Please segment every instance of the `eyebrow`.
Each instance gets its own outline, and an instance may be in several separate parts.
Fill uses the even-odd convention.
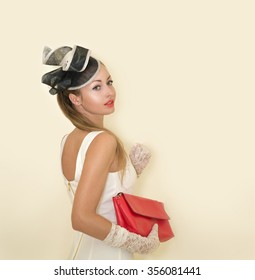
[[[102,80],[96,80],[92,81],[92,83],[95,82],[102,82]],[[107,79],[108,81],[111,77],[111,74]]]

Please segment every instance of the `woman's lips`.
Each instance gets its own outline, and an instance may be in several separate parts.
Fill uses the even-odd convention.
[[[110,108],[114,106],[114,100],[110,100],[104,104],[105,106],[110,107]]]

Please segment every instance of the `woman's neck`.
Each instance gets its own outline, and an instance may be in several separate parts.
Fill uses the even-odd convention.
[[[103,128],[104,126],[104,116],[102,115],[89,115],[91,116],[86,116],[86,118],[90,120],[96,127]]]

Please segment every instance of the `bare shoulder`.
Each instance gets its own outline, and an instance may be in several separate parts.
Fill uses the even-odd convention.
[[[117,146],[117,142],[115,136],[111,134],[108,132],[104,131],[104,132],[98,134],[92,142],[90,146],[92,147],[90,148],[94,148],[98,150],[109,150],[115,151]]]
[[[96,138],[97,139],[99,139],[99,141],[104,141],[110,144],[116,144],[117,142],[115,136],[110,133],[106,131],[102,131],[104,132],[99,133]]]
[[[85,162],[89,163],[99,170],[106,167],[109,168],[109,166],[113,161],[116,155],[116,151],[117,143],[116,138],[108,132],[102,132],[95,137],[91,143],[87,151],[86,156]]]

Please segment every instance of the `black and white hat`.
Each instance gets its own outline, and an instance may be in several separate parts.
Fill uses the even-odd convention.
[[[79,46],[75,46],[72,48],[67,46],[63,46],[52,51],[49,47],[45,47],[43,51],[43,64],[55,66],[60,66],[60,67],[43,75],[42,78],[42,83],[49,85],[51,88],[49,92],[53,95],[68,89],[69,90],[74,90],[79,89],[83,87],[89,83],[98,72],[100,67],[100,62],[96,59],[90,56],[90,50]]]

